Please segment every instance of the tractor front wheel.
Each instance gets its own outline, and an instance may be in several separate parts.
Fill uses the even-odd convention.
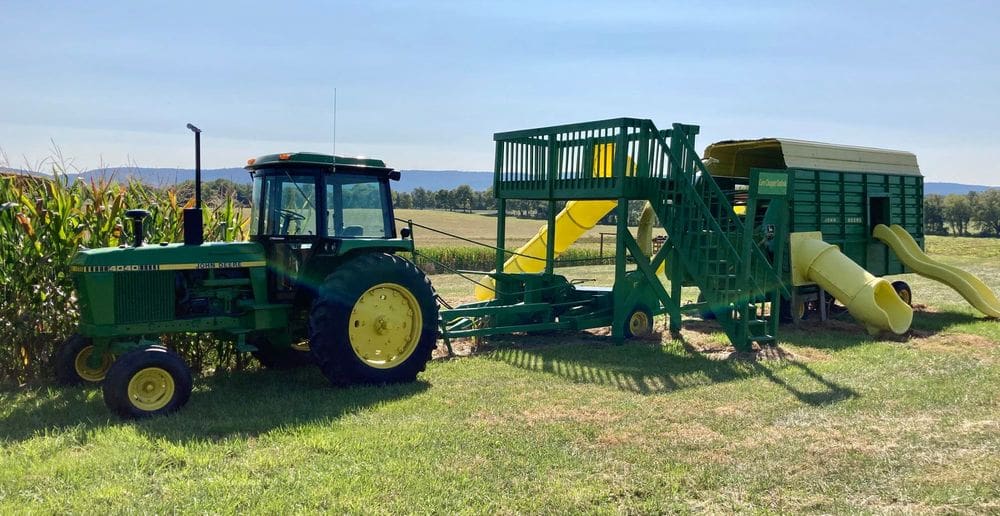
[[[423,371],[435,347],[438,334],[438,308],[434,291],[426,276],[412,263],[400,257],[382,253],[373,253],[360,256],[343,264],[326,278],[311,309],[309,329],[311,358],[334,385],[357,383],[389,383],[413,381],[419,372]]]
[[[108,372],[103,387],[104,402],[110,410],[125,419],[136,419],[171,413],[181,408],[189,399],[192,389],[192,377],[189,368],[177,354],[161,346],[154,346],[142,349],[138,349],[125,353],[114,362]]]
[[[89,360],[94,350],[94,346],[91,340],[78,334],[74,334],[62,343],[57,350],[54,359],[55,372],[58,382],[63,385],[77,385],[85,382],[92,383],[98,383],[104,380],[114,358],[109,354],[105,354],[101,359],[100,364],[97,368],[89,366]]]

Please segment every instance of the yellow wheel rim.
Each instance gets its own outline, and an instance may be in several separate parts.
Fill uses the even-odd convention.
[[[102,358],[100,366],[97,368],[88,367],[88,361],[94,350],[94,345],[88,345],[80,350],[77,354],[74,361],[74,367],[77,374],[84,380],[90,382],[100,382],[105,378],[106,374],[112,363],[112,358],[109,354],[105,354]]]
[[[649,316],[645,312],[639,311],[635,311],[631,316],[628,322],[628,325],[630,332],[633,336],[642,337],[650,333],[651,327]]]
[[[802,320],[806,314],[806,306],[805,302],[800,300],[796,302],[795,309],[795,316],[798,320]]]
[[[348,329],[350,344],[355,354],[368,365],[375,368],[386,369],[396,367],[407,359],[417,347],[422,329],[422,319],[421,310],[417,300],[409,290],[402,286],[394,283],[382,283],[372,287],[362,294],[351,311]]]
[[[167,405],[173,397],[175,390],[175,383],[173,377],[165,370],[158,367],[148,367],[137,372],[129,382],[127,390],[129,399],[132,405],[144,411],[155,411],[161,409]]]

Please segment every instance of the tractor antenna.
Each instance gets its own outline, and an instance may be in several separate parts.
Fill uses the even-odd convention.
[[[337,89],[335,86],[334,90],[333,101],[333,153],[336,157],[336,146],[337,124]]]

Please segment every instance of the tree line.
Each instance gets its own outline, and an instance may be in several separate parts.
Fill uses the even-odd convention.
[[[929,194],[924,197],[924,215],[925,233],[937,235],[978,236],[1000,237],[1000,189],[992,189],[981,192],[970,192],[966,194],[951,194],[947,195]]]
[[[432,209],[464,212],[497,210],[497,206],[492,187],[482,191],[475,191],[468,185],[461,185],[451,190],[443,189],[435,191],[417,188],[410,192],[393,191],[393,204],[396,209]],[[514,199],[507,201],[507,213],[521,218],[534,219],[546,219],[548,211],[548,200],[534,200]],[[634,225],[638,223],[638,219],[645,201],[629,201],[629,224]],[[604,224],[615,224],[615,213],[612,211],[598,222]],[[566,202],[561,201],[557,203],[557,211],[562,209]]]

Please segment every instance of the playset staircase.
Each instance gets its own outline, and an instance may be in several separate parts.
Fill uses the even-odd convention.
[[[697,127],[676,124],[667,133],[670,139],[669,148],[662,139],[658,143],[670,156],[673,174],[664,184],[663,196],[651,202],[669,236],[668,245],[674,249],[674,256],[680,263],[673,269],[699,288],[707,305],[738,350],[750,350],[754,342],[761,344],[774,343],[776,339],[781,285],[779,262],[773,265],[754,242],[754,206],[748,206],[748,218],[740,220],[729,200],[706,169],[692,146]],[[681,280],[674,275],[672,281]],[[774,231],[779,236],[784,231]]]

